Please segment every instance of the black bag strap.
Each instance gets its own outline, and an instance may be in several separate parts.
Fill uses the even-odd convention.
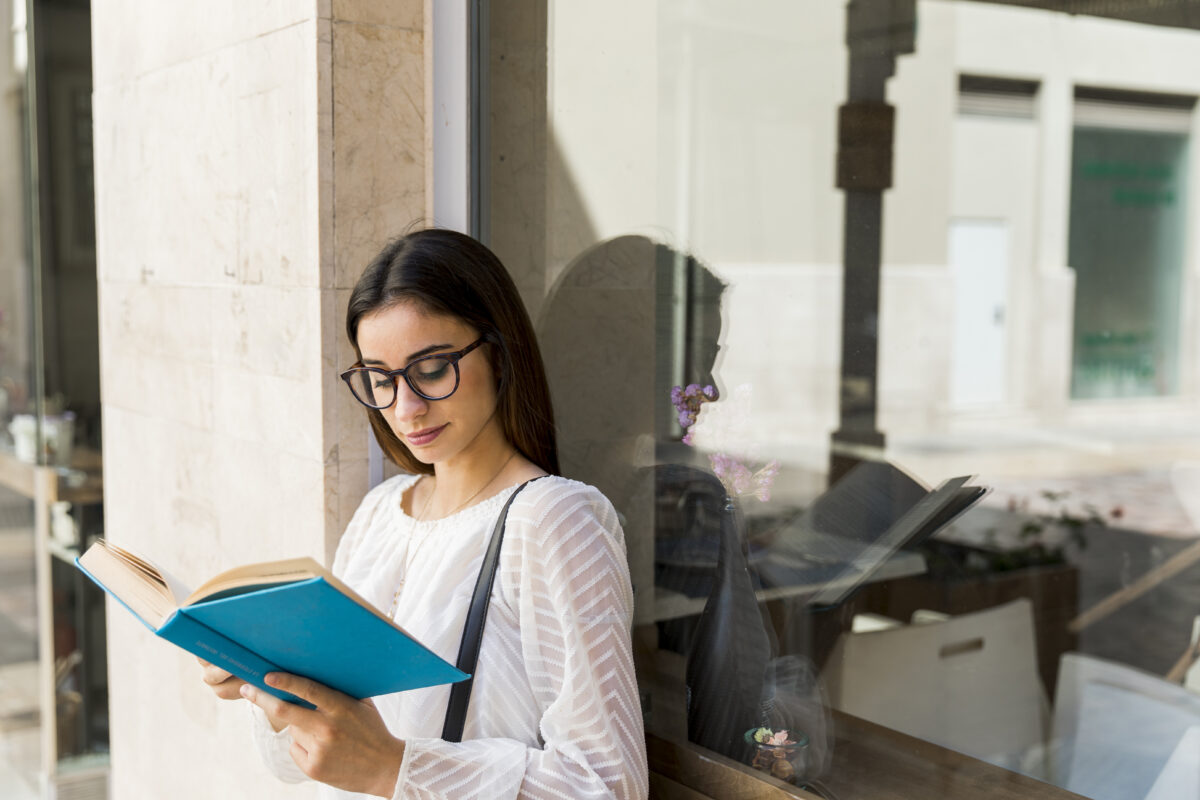
[[[443,741],[460,742],[462,735],[492,589],[498,569],[499,559],[508,511],[516,496],[535,478],[522,484],[513,491],[499,515],[475,585],[462,635],[456,667],[472,677],[452,685],[442,735]]]

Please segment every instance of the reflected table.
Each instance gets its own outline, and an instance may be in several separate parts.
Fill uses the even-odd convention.
[[[820,591],[836,588],[848,589],[859,584],[872,583],[923,574],[928,567],[922,554],[905,550],[882,552],[882,548],[867,547],[862,550],[867,553],[879,549],[878,558],[866,559],[872,565],[858,570],[852,569],[848,563],[839,565],[830,573],[829,565],[806,562],[800,554],[793,552],[769,552],[752,566],[757,571],[787,578],[779,578],[756,590],[757,599],[761,602],[814,595]],[[701,613],[707,600],[706,594],[689,594],[656,584],[654,594],[654,622],[681,618]],[[836,538],[811,533],[810,538]]]

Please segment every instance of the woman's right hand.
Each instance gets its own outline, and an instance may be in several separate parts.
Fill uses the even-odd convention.
[[[198,658],[202,668],[202,680],[211,688],[218,698],[229,700],[241,699],[240,690],[245,681],[234,676],[229,672],[206,661]]]

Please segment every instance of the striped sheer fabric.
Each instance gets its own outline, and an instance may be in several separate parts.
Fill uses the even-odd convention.
[[[462,743],[448,743],[439,739],[450,689],[438,687],[375,698],[391,733],[406,740],[406,753],[395,798],[507,798],[644,798],[647,793],[647,768],[640,707],[631,654],[632,597],[622,532],[611,504],[594,487],[553,476],[530,484],[516,499],[509,514],[500,567],[485,632]],[[380,485],[367,496],[347,530],[335,559],[334,572],[381,609],[396,605],[395,620],[446,660],[455,660],[469,598],[495,520],[511,488],[441,521],[417,522],[401,511],[401,497],[416,479],[402,475]],[[289,758],[289,733],[273,734],[261,714],[256,714],[256,737],[267,764],[284,781],[305,779]],[[319,797],[339,800],[359,796],[322,786]]]

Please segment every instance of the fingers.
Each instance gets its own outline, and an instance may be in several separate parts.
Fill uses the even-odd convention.
[[[307,701],[319,709],[328,711],[345,704],[350,698],[342,693],[309,679],[282,672],[274,672],[266,675],[264,681],[270,686],[288,693]]]
[[[310,772],[310,759],[308,750],[299,743],[295,737],[295,732],[293,732],[293,740],[290,749],[290,754],[293,760],[296,764],[307,776]]]
[[[248,684],[244,684],[239,688],[240,696],[260,707],[270,717],[283,725],[288,725],[294,723],[293,711],[307,711]]]
[[[207,663],[202,670],[202,680],[207,684],[211,686],[215,686],[232,677],[231,673],[223,669]]]
[[[227,671],[203,661],[204,665],[202,669],[202,681],[211,688],[220,699],[231,700],[240,698],[239,689],[244,682]]]

